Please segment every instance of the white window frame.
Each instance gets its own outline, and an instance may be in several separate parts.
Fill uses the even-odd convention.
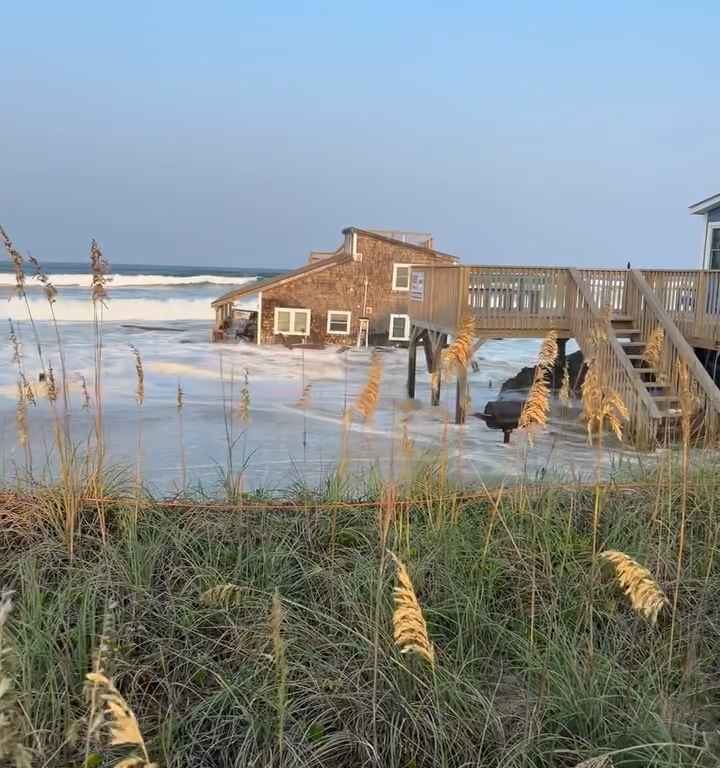
[[[390,314],[390,320],[388,334],[388,339],[392,341],[409,341],[410,335],[410,317],[406,314]],[[405,325],[406,335],[401,337],[394,336],[393,333],[394,320],[397,318],[405,318]]]
[[[712,240],[714,231],[720,229],[720,222],[708,222],[707,226],[704,268],[708,270],[712,269],[712,263],[711,259],[712,255]]]
[[[410,289],[410,285],[412,268],[412,264],[404,263],[393,263],[392,291],[408,292]],[[405,287],[397,285],[397,275],[400,268],[408,270],[407,286]]]
[[[351,331],[351,311],[339,310],[328,310],[327,315],[327,320],[326,329],[328,334],[337,335],[349,335]],[[331,330],[331,315],[341,315],[345,317],[347,322],[347,330],[343,331]]]
[[[307,337],[310,334],[311,309],[299,308],[274,307],[274,334],[291,335]],[[282,331],[278,329],[278,316],[279,312],[290,312],[290,330],[286,331]],[[303,313],[306,317],[306,331],[304,332],[295,330],[295,316]]]

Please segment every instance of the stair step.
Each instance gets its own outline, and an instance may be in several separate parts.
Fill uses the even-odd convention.
[[[675,395],[662,395],[658,396],[650,394],[654,401],[679,401],[679,397]]]
[[[647,374],[651,374],[656,375],[662,371],[658,369],[646,367],[636,367],[635,369],[638,373]],[[651,381],[647,383],[652,383]]]
[[[624,348],[635,347],[646,347],[646,341],[631,341],[629,342],[621,342],[621,346]]]
[[[634,322],[634,317],[627,315],[613,315],[610,320],[611,324],[620,323],[626,324]]]
[[[647,389],[669,389],[670,385],[666,383],[651,382],[644,381],[642,382]]]
[[[615,329],[616,334],[619,338],[623,338],[626,336],[634,336],[642,334],[642,330],[635,328],[630,328],[626,329],[624,328]]]

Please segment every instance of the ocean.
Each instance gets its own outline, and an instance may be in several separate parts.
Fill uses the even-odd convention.
[[[464,428],[453,425],[455,386],[444,385],[441,408],[429,408],[429,377],[419,359],[417,399],[410,404],[404,397],[407,353],[401,348],[385,350],[380,405],[371,425],[354,420],[348,441],[342,439],[343,413],[361,392],[368,372],[368,351],[298,350],[244,343],[210,344],[213,315],[210,301],[235,286],[279,272],[265,269],[114,264],[102,321],[102,402],[109,461],[133,474],[140,465],[143,481],[158,494],[179,489],[183,462],[188,483],[217,493],[228,462],[228,444],[232,444],[234,471],[242,470],[245,487],[280,490],[301,484],[316,486],[335,468],[345,443],[352,472],[360,476],[372,465],[385,475],[401,472],[400,421],[404,420],[417,457],[430,456],[447,442],[455,470],[470,482],[495,480],[518,473],[548,471],[574,478],[591,476],[596,459],[575,416],[558,415],[529,454],[523,437],[516,433],[510,446],[503,446],[501,435],[472,417]],[[48,303],[38,283],[27,277],[27,304],[16,296],[14,272],[7,262],[0,267],[0,322],[7,324],[6,343],[0,345],[0,473],[7,479],[27,472],[27,453],[19,443],[16,423],[18,370],[9,338],[9,319],[21,344],[23,372],[38,392],[38,404],[27,409],[33,475],[51,477],[58,461],[53,446],[53,414],[38,380],[42,368],[28,308],[39,336],[44,365],[60,372],[61,357]],[[57,262],[44,265],[59,294],[54,309],[60,330],[69,394],[73,440],[82,448],[92,445],[94,348],[90,280],[86,264]],[[502,382],[536,359],[538,340],[507,340],[486,342],[475,355],[476,365],[469,377],[473,411],[481,411],[488,400],[496,398]],[[135,360],[131,346],[140,352],[144,370],[144,403],[137,404]],[[251,415],[247,424],[238,420],[238,399],[247,376]],[[83,380],[90,387],[91,408],[84,407]],[[177,387],[183,390],[183,411],[177,412]],[[632,455],[618,451],[608,461]]]

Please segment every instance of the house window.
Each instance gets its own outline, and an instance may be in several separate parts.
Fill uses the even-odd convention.
[[[410,276],[412,265],[396,263],[393,266],[393,274],[392,289],[398,291],[408,291],[410,286]]]
[[[720,270],[720,225],[713,225],[710,230],[709,253],[708,265],[711,270]]]
[[[300,309],[276,307],[274,311],[274,333],[279,334],[307,336],[309,334],[310,322],[310,309]]]
[[[409,341],[410,319],[408,315],[396,314],[390,314],[389,337],[388,335],[389,340],[398,341]]]
[[[330,334],[335,334],[348,335],[350,332],[351,316],[351,311],[345,311],[329,310],[327,316],[327,332]]]

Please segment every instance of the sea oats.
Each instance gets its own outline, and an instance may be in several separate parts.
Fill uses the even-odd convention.
[[[54,285],[52,283],[36,258],[28,254],[28,260],[33,268],[34,276],[42,285],[48,302],[51,304],[55,303],[58,292]]]
[[[108,262],[105,258],[98,243],[93,239],[91,242],[90,257],[91,275],[91,293],[92,301],[103,303],[108,298],[107,287],[112,278],[109,275],[110,266]]]
[[[569,369],[567,363],[564,367],[562,383],[558,394],[560,402],[567,407],[571,404],[571,390]]]
[[[444,368],[450,373],[460,373],[466,369],[470,361],[474,344],[476,331],[476,324],[474,319],[469,315],[464,317],[459,325],[456,337],[453,341],[442,354],[443,364]]]
[[[549,371],[554,367],[559,353],[557,341],[557,331],[550,331],[543,340],[539,353],[537,366]]]
[[[139,406],[142,407],[144,403],[145,392],[144,381],[144,369],[142,359],[139,350],[134,345],[130,345],[130,348],[134,357],[136,374],[136,400]]]
[[[240,391],[240,397],[237,411],[240,422],[246,425],[250,422],[250,413],[251,399],[249,385],[249,373],[247,369],[244,372],[244,380],[243,385]]]
[[[402,653],[416,653],[433,667],[435,662],[435,652],[428,635],[425,619],[414,589],[412,582],[405,566],[393,552],[389,553],[396,565],[398,585],[394,589],[394,598],[395,608],[393,616],[394,638],[395,643],[400,649]]]
[[[649,570],[623,552],[612,550],[603,551],[599,556],[609,562],[614,566],[618,583],[628,597],[634,610],[652,624],[656,623],[659,613],[668,602],[662,590],[656,582]]]
[[[381,353],[374,351],[371,358],[370,367],[366,383],[355,404],[355,408],[363,417],[363,419],[366,423],[371,420],[379,404],[380,388],[383,370],[383,359]]]
[[[643,360],[648,363],[649,367],[660,370],[663,368],[664,346],[664,331],[662,327],[656,327],[650,335],[642,356]]]
[[[25,396],[25,392],[22,384],[19,380],[16,407],[16,428],[18,443],[23,447],[27,446],[28,440],[27,402]]]
[[[46,376],[47,386],[47,396],[50,403],[53,404],[57,401],[57,387],[52,366],[49,366],[47,372]]]
[[[236,601],[243,590],[240,586],[232,583],[224,583],[211,588],[202,593],[200,597],[200,603],[206,607],[227,605]]]
[[[16,284],[16,292],[21,296],[25,295],[25,276],[22,256],[16,248],[4,229],[0,225],[0,239],[2,240],[4,248],[13,266]]]
[[[592,362],[588,367],[582,387],[583,416],[586,422],[589,443],[592,444],[594,434],[600,437],[606,423],[620,441],[623,437],[623,426],[629,417],[629,411],[620,394],[614,389],[607,387],[600,372],[600,367],[596,362]]]

